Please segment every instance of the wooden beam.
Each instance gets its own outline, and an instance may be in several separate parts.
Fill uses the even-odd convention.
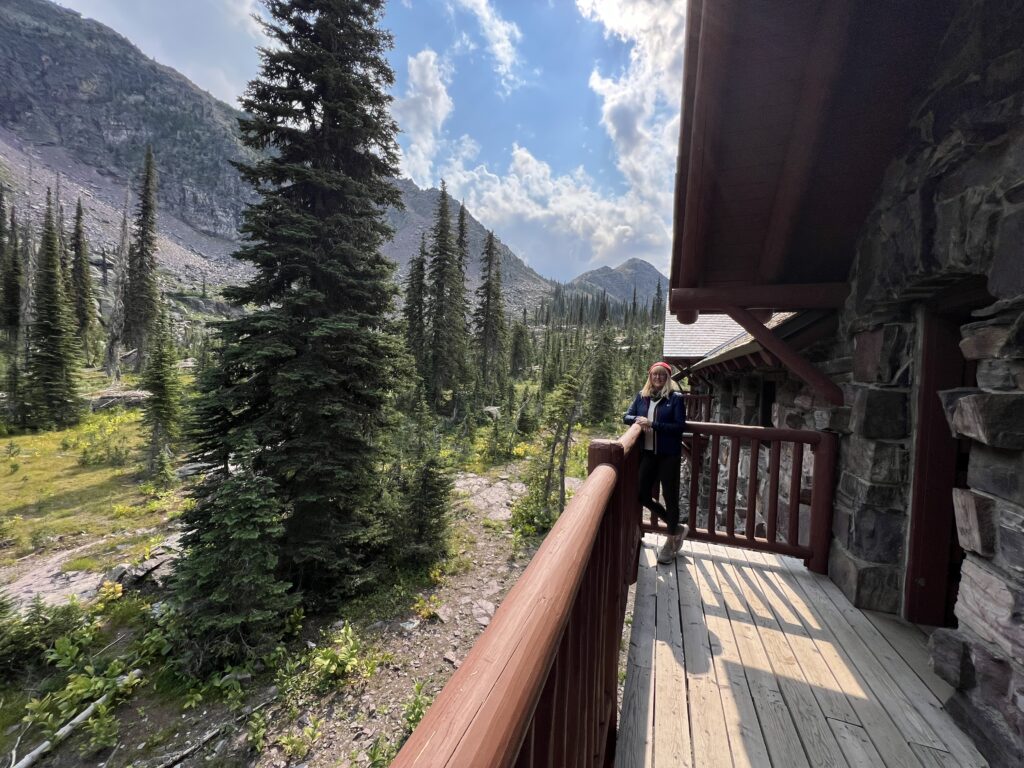
[[[692,287],[696,285],[701,271],[707,230],[706,215],[710,202],[717,144],[720,101],[724,91],[734,0],[717,0],[711,3],[701,3],[699,38],[696,59],[696,73],[692,94],[692,120],[681,125],[681,130],[690,132],[687,138],[689,147],[685,178],[677,179],[677,184],[684,184],[682,192],[676,195],[673,252],[676,259],[680,260],[679,287]]]
[[[844,395],[839,387],[791,348],[786,342],[775,335],[772,331],[756,320],[748,310],[738,307],[729,307],[727,313],[765,348],[773,354],[796,375],[807,383],[828,401],[839,406],[844,405]]]
[[[789,139],[788,148],[778,184],[760,261],[759,276],[761,282],[772,283],[778,280],[783,271],[792,233],[808,183],[819,143],[822,126],[826,119],[828,103],[846,51],[853,0],[824,0],[821,4],[817,26],[805,64],[801,94]]]
[[[672,311],[678,313],[688,310],[725,311],[729,307],[740,306],[746,308],[771,309],[779,311],[810,309],[836,309],[843,305],[850,288],[849,283],[823,283],[819,284],[774,284],[738,286],[726,288],[678,288],[672,290],[670,298]]]

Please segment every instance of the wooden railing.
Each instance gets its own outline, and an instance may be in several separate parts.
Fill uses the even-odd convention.
[[[515,767],[611,766],[614,755],[619,647],[629,585],[635,580],[639,550],[640,514],[637,491],[638,427],[634,426],[617,441],[593,440],[588,453],[589,474],[489,624],[392,763],[392,768],[508,768]]]
[[[688,421],[687,428],[693,435],[685,439],[690,467],[687,509],[681,511],[690,524],[690,538],[801,557],[809,570],[827,574],[831,527],[837,440],[834,433]],[[808,448],[812,455],[809,488],[804,485],[804,460]],[[643,530],[665,533],[668,529],[652,516]],[[767,454],[766,484],[761,482],[759,465],[762,451]],[[741,478],[741,455],[746,452],[747,477]],[[788,472],[783,475],[783,464],[788,464]],[[739,517],[743,526],[736,529]]]
[[[692,421],[707,422],[711,421],[713,396],[709,394],[705,394],[683,393],[685,404],[687,419]]]

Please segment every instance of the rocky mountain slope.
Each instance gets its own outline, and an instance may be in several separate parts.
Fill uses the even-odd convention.
[[[389,210],[388,219],[395,232],[393,240],[385,246],[384,253],[398,264],[399,280],[407,273],[408,260],[419,250],[421,233],[431,230],[440,195],[437,189],[421,190],[411,180],[401,179],[398,183],[404,203],[404,210]],[[504,294],[509,307],[516,311],[534,306],[552,291],[554,283],[541,276],[518,257],[496,235],[496,242],[500,258]],[[467,266],[467,287],[472,291],[479,282],[481,265],[480,261],[487,230],[467,211],[469,258]],[[453,232],[457,220],[458,202],[452,200],[451,213]]]
[[[581,274],[566,285],[571,289],[585,291],[592,294],[598,294],[606,290],[609,297],[624,302],[631,302],[635,286],[638,302],[648,305],[655,294],[657,286],[660,282],[663,297],[668,289],[668,279],[649,263],[637,258],[631,258],[614,269],[607,266]]]
[[[46,187],[60,187],[66,210],[81,196],[86,207],[86,223],[98,267],[100,252],[115,250],[125,195],[137,177],[147,144],[153,145],[158,169],[159,258],[173,288],[196,289],[204,281],[212,286],[244,280],[247,268],[231,259],[242,212],[253,195],[231,163],[252,156],[239,142],[238,111],[198,88],[181,74],[150,59],[125,38],[105,26],[46,0],[0,0],[0,181],[13,189],[13,202],[32,218],[40,219]],[[412,181],[399,181],[406,208],[387,212],[396,234],[384,252],[397,263],[399,279],[406,273],[408,261],[418,250],[421,233],[431,228],[439,191],[419,189]],[[647,263],[634,259],[615,269],[603,268],[580,276],[568,287],[595,293],[605,288],[613,298],[629,301],[636,283],[639,299],[648,300],[660,275]],[[554,283],[542,277],[499,240],[505,295],[512,311],[532,307],[552,290]],[[486,229],[469,214],[468,289],[477,286]]]

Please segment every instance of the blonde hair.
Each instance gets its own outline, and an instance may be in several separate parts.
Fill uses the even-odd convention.
[[[673,392],[681,392],[679,385],[672,377],[670,371],[666,371],[668,377],[665,386],[660,390],[655,390],[652,383],[651,376],[651,371],[649,371],[644,385],[641,391],[641,396],[649,398],[654,396],[656,392],[660,395],[667,395]]]

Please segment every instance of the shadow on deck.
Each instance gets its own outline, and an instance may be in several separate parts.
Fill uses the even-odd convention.
[[[912,625],[857,610],[828,578],[808,571],[799,561],[788,557],[689,540],[673,564],[655,564],[657,536],[648,534],[641,552],[624,695],[614,764],[623,768],[638,766],[780,766],[786,768],[829,766],[987,766],[984,759],[941,707],[952,690],[927,668],[924,632]]]

